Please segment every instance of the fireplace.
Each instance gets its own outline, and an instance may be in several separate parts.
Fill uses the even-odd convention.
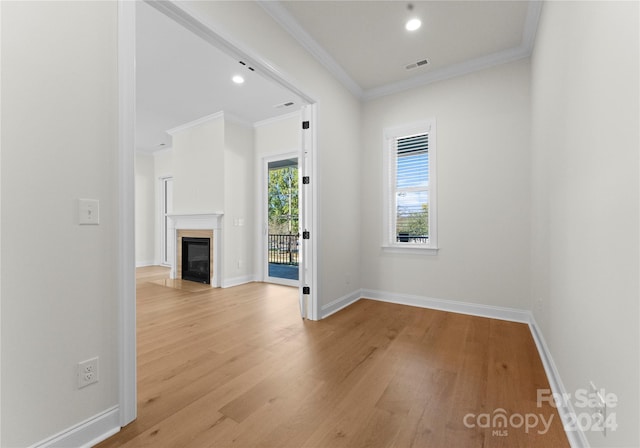
[[[210,268],[210,238],[182,237],[182,279],[208,284],[210,284],[211,275]]]
[[[210,279],[195,280],[216,287],[221,287],[221,263],[222,237],[221,233],[223,213],[212,213],[208,214],[173,214],[167,215],[169,219],[168,227],[167,231],[169,236],[166,243],[170,245],[169,252],[171,255],[171,268],[170,279],[182,279],[183,258],[182,253],[183,246],[182,241],[183,238],[204,238],[210,240],[209,266]]]

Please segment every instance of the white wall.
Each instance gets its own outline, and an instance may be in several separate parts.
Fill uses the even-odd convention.
[[[255,177],[254,168],[254,147],[253,129],[225,120],[224,192],[224,221],[223,286],[230,284],[242,283],[254,280],[254,232],[255,224],[254,201]]]
[[[153,265],[155,257],[156,198],[155,193],[156,184],[154,162],[154,156],[150,154],[137,153],[135,159],[135,214],[136,266],[143,266]]]
[[[224,141],[225,129],[225,119],[221,116],[200,124],[189,127],[173,134],[172,155],[174,183],[174,213],[179,214],[204,213],[211,213],[218,212],[224,209],[224,172],[225,145]]]
[[[319,175],[315,182],[320,193],[318,210],[319,228],[314,232],[319,242],[319,270],[318,298],[321,306],[359,289],[360,279],[360,209],[352,205],[360,203],[360,151],[360,103],[288,34],[268,16],[260,6],[253,2],[196,2],[184,3],[226,36],[230,36],[235,42],[250,49],[276,67],[280,69],[304,91],[318,101],[318,167]],[[345,273],[350,273],[350,280],[347,284]]]
[[[269,121],[255,127],[255,148],[257,167],[263,168],[262,159],[266,157],[275,156],[280,154],[293,153],[298,151],[301,143],[301,118],[300,113],[294,113],[283,116],[281,119]]]
[[[117,312],[118,308],[116,268],[117,256],[117,183],[116,160],[118,144],[117,115],[117,4],[113,2],[2,2],[2,164],[1,168],[2,240],[1,261],[2,295],[2,447],[26,447],[106,410],[118,402]],[[79,390],[76,386],[76,364],[94,356],[100,356],[100,382]],[[78,226],[77,198],[94,198],[100,200],[100,226]]]
[[[363,117],[362,182],[362,287],[369,289],[442,299],[451,299],[497,306],[525,308],[529,295],[529,222],[530,218],[529,131],[529,64],[526,60],[501,66],[365,103]],[[385,253],[381,252],[384,184],[382,176],[383,128],[435,118],[437,131],[438,232],[439,254],[433,255]]]
[[[548,2],[543,7],[532,63],[533,173],[534,208],[533,235],[532,306],[568,393],[589,388],[589,381],[618,397],[619,405],[614,409],[619,427],[605,438],[599,433],[586,432],[592,446],[639,446],[639,353],[639,192],[639,59],[638,2]]]

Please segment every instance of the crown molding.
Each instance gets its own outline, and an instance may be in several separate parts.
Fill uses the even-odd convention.
[[[353,94],[358,98],[362,98],[363,90],[350,76],[338,62],[319,44],[311,36],[287,10],[279,1],[271,0],[257,0],[257,2],[268,14],[290,34],[319,62],[336,78]]]
[[[234,123],[234,124],[249,128],[253,128],[253,123],[250,122],[234,114],[227,112],[223,112],[223,117],[226,123],[227,122]]]
[[[263,120],[254,123],[252,127],[256,128],[272,124],[281,121],[293,118],[301,118],[301,110],[296,111],[281,115]]]
[[[396,82],[365,90],[360,87],[347,73],[341,65],[319,44],[304,29],[300,24],[286,9],[278,0],[257,0],[258,4],[278,23],[304,47],[320,63],[352,93],[359,98],[366,101],[444,80],[468,74],[491,67],[529,57],[533,50],[537,28],[543,2],[542,0],[530,0],[529,2],[520,46],[508,49],[429,72],[402,81]]]
[[[218,112],[214,113],[183,124],[173,128],[166,131],[171,136],[195,126],[217,119],[224,118],[224,114],[223,110]]]
[[[414,88],[461,76],[499,65],[525,58],[530,56],[530,52],[527,48],[521,47],[516,47],[471,60],[434,70],[412,78],[398,82],[392,83],[367,90],[363,96],[363,100],[368,101]]]
[[[228,112],[220,111],[219,112],[213,113],[170,129],[166,131],[171,136],[188,129],[216,119],[222,119],[226,122],[229,122],[249,128],[253,127],[254,124],[238,116]]]

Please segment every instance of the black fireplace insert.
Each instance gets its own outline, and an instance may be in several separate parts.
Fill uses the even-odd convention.
[[[201,283],[210,284],[210,238],[204,238],[182,237],[182,279]]]

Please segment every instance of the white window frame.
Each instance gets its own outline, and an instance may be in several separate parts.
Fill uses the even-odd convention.
[[[420,253],[428,255],[436,255],[438,250],[437,229],[437,184],[436,127],[435,118],[431,120],[393,127],[385,128],[383,134],[383,179],[384,183],[383,214],[383,236],[382,249],[387,252],[410,253]],[[395,225],[396,207],[395,200],[396,162],[396,153],[395,140],[400,138],[423,133],[429,133],[429,213],[428,217],[429,223],[429,239],[427,244],[405,243],[397,241]]]

